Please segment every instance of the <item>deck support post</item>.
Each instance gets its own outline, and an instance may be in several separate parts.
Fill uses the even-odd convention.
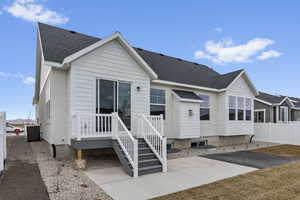
[[[85,169],[86,167],[86,161],[87,160],[83,159],[82,149],[77,149],[75,150],[76,154],[76,158],[75,163],[77,168],[80,169]]]
[[[77,160],[82,160],[82,150],[80,149],[78,150],[77,151]]]

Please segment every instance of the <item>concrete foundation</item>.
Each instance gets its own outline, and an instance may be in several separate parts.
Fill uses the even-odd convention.
[[[241,135],[243,136],[213,136],[203,137],[195,139],[168,139],[168,144],[171,144],[172,148],[183,149],[190,148],[193,142],[194,143],[198,143],[200,142],[209,145],[218,146],[216,147],[225,146],[235,145],[248,144],[250,141],[250,136],[246,135]]]

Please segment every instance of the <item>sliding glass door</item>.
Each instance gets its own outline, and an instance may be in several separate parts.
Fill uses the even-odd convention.
[[[118,112],[119,116],[123,121],[127,128],[130,129],[131,125],[131,91],[130,84],[128,83],[120,82],[118,85]]]
[[[97,79],[96,82],[96,113],[99,114],[109,114],[114,112],[118,112],[119,117],[120,117],[128,129],[130,129],[131,125],[131,88],[130,83],[115,81],[99,79]]]

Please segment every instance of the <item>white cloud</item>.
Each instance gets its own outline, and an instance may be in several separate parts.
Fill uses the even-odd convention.
[[[205,51],[196,51],[194,57],[197,59],[206,59],[210,60],[215,63],[219,64],[232,63],[241,63],[252,62],[251,58],[267,48],[269,46],[275,43],[274,41],[266,38],[256,38],[249,41],[244,44],[234,45],[232,38],[226,38],[218,42],[210,40],[205,43]]]
[[[0,71],[0,76],[2,77],[6,77],[8,75],[5,73]]]
[[[23,83],[27,85],[33,85],[35,83],[35,79],[34,78],[30,76],[26,76],[22,74],[14,74],[3,72],[0,71],[0,77],[7,78],[12,78],[22,80]]]
[[[63,24],[68,22],[69,18],[55,11],[50,10],[46,8],[41,4],[36,3],[37,0],[15,0],[15,2],[10,5],[11,6],[5,7],[5,11],[18,18],[31,22],[41,22],[53,24]]]
[[[268,59],[274,57],[279,57],[283,54],[279,52],[274,50],[269,50],[271,51],[265,51],[260,54],[262,55],[257,56],[258,59],[263,60]]]
[[[35,83],[35,79],[32,77],[27,77],[22,81],[27,85],[33,85]]]
[[[213,30],[216,32],[223,32],[223,29],[219,27],[218,27]]]

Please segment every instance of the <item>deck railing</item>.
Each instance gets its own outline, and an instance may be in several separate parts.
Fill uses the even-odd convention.
[[[133,176],[136,177],[138,176],[138,142],[132,135],[118,115],[118,113],[106,114],[93,114],[77,113],[72,116],[72,137],[78,140],[84,139],[95,138],[110,137],[117,140],[125,155],[132,166],[133,170]]]
[[[166,137],[162,136],[162,135],[152,124],[149,120],[149,116],[141,115],[142,116],[138,118],[139,120],[138,132],[142,135],[146,142],[155,154],[162,164],[163,168],[163,172],[167,172],[167,160],[166,141]]]
[[[78,113],[72,116],[72,129],[73,137],[77,138],[79,140],[83,138],[88,138],[107,137],[112,137],[113,133],[112,134],[113,114],[92,114],[82,113]]]

